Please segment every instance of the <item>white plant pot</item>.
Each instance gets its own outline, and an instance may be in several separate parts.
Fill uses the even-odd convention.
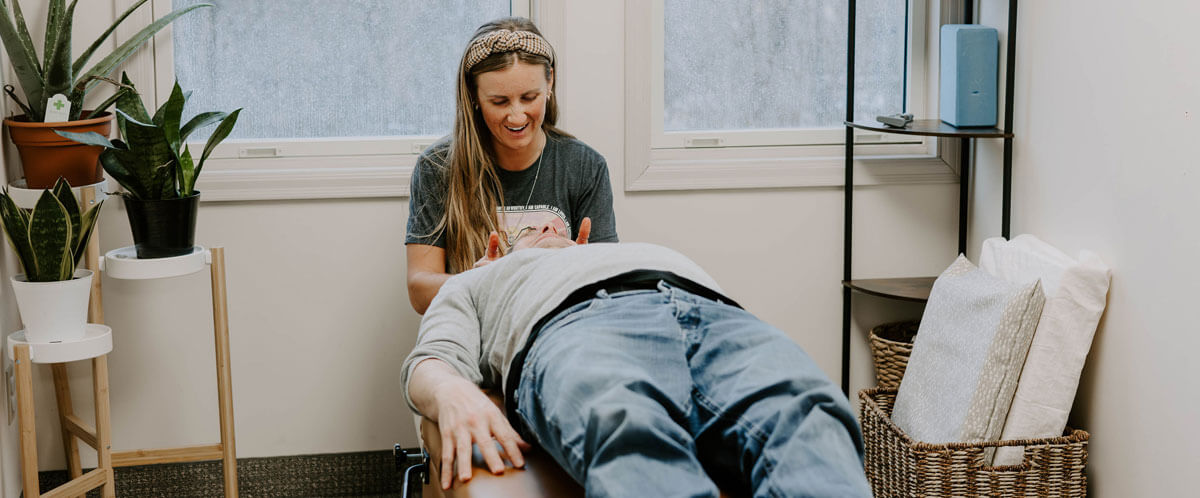
[[[93,275],[93,271],[83,269],[75,271],[73,280],[54,282],[27,282],[24,274],[12,277],[11,281],[20,314],[25,327],[25,338],[28,343],[44,343],[74,341],[84,338],[87,319],[88,303]]]

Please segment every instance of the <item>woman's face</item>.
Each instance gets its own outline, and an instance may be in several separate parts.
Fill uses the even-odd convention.
[[[547,105],[551,81],[546,80],[544,66],[525,63],[518,60],[514,65],[502,70],[483,73],[477,76],[477,98],[483,118],[494,139],[494,143],[498,153],[503,153],[503,149],[513,152],[525,151],[530,147],[536,147]]]

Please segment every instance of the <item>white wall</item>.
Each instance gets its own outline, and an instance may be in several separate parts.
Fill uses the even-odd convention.
[[[416,445],[416,437],[398,385],[399,365],[415,340],[418,318],[409,307],[404,282],[403,238],[407,199],[202,203],[197,241],[227,248],[233,380],[238,455],[248,457],[389,449],[393,442]],[[842,195],[840,188],[653,193],[614,192],[619,233],[623,240],[657,242],[680,249],[708,269],[733,297],[803,345],[832,379],[840,376]],[[106,317],[115,334],[115,348],[110,360],[114,449],[122,450],[214,442],[218,439],[208,276],[201,274],[160,281],[103,280]],[[615,186],[623,185],[623,2],[565,2],[563,39],[556,48],[562,61],[559,86],[563,126],[606,156]],[[856,198],[856,274],[876,276],[934,274],[954,258],[957,185],[942,184],[863,188]],[[44,469],[63,468],[48,369],[36,377],[40,457]],[[100,241],[104,251],[132,243],[120,202],[110,202],[101,217]],[[917,309],[860,296],[856,301],[855,320],[871,326],[886,318],[919,313]],[[865,386],[872,372],[862,333],[854,336],[855,388]],[[77,407],[90,407],[90,371],[82,364],[71,369]]]
[[[19,437],[14,418],[9,416],[8,401],[0,401],[0,411],[4,412],[0,420],[4,420],[6,425],[0,427],[0,496],[17,496],[21,487],[19,451]],[[11,286],[9,282],[12,275],[18,274],[18,263],[6,240],[0,253],[0,332],[4,335],[21,327]],[[1,140],[0,148],[0,179],[8,178],[8,160],[11,144],[9,140]],[[8,399],[9,391],[7,382],[0,382],[0,395],[4,400]],[[0,364],[5,372],[12,366],[6,355],[0,355]],[[7,116],[8,98],[0,103],[0,111]],[[0,64],[8,65],[7,56],[0,54]],[[0,73],[0,84],[6,84],[6,73]]]
[[[1200,163],[1193,149],[1200,134],[1200,33],[1194,28],[1200,12],[1197,2],[1143,2],[1062,0],[1050,2],[1020,2],[1016,75],[1013,211],[1013,234],[1032,233],[1070,254],[1082,249],[1095,251],[1114,269],[1107,308],[1086,366],[1071,423],[1092,433],[1088,473],[1093,497],[1194,496],[1190,477],[1200,463],[1200,440],[1192,427],[1200,418],[1200,396],[1194,383],[1195,350],[1200,347],[1200,328],[1193,314],[1200,291],[1200,230],[1195,217],[1200,211]],[[994,210],[999,193],[999,145],[982,146],[976,188],[983,224],[998,220]],[[984,22],[1004,30],[1005,10],[994,6],[985,11]]]

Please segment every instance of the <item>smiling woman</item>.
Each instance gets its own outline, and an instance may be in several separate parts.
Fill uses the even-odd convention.
[[[448,276],[491,262],[487,254],[489,231],[504,235],[502,253],[526,227],[552,226],[567,237],[587,242],[589,235],[592,242],[617,242],[610,179],[605,159],[590,147],[556,127],[557,105],[554,94],[556,61],[553,49],[528,18],[501,18],[477,29],[462,57],[458,74],[454,132],[423,151],[413,172],[406,243],[409,296],[414,308],[422,314]]]

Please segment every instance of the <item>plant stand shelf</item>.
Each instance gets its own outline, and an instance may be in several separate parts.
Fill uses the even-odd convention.
[[[137,259],[134,246],[129,246],[109,251],[101,261],[101,268],[108,277],[132,280],[166,278],[196,273],[208,265],[210,272],[213,304],[214,334],[220,432],[220,442],[216,444],[155,449],[138,449],[113,452],[112,457],[114,467],[198,461],[221,460],[223,464],[225,496],[232,498],[238,495],[232,389],[230,361],[227,302],[225,279],[224,250],[220,246],[209,249],[196,245],[190,254],[168,258],[148,259]]]
[[[193,247],[192,252],[185,255],[164,258],[148,259],[137,259],[135,246],[129,246],[109,251],[101,261],[101,269],[107,276],[118,279],[133,280],[166,278],[187,275],[201,271],[208,265],[212,265],[212,252],[199,245]]]
[[[84,337],[78,340],[48,343],[32,343],[27,341],[24,329],[13,333],[7,337],[8,355],[10,360],[14,360],[14,350],[16,346],[27,346],[32,363],[62,363],[89,359],[112,352],[112,329],[106,325],[89,323],[86,327]]]

